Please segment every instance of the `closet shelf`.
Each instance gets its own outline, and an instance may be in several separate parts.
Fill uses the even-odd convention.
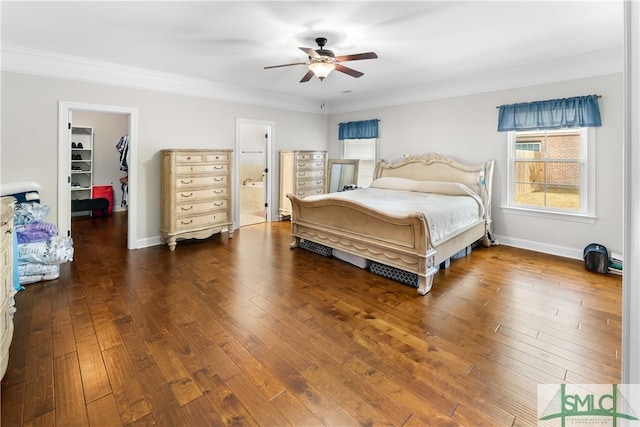
[[[70,167],[70,192],[72,201],[92,199],[93,177],[93,127],[73,126],[71,130],[72,138],[71,140],[76,146],[71,145],[69,156],[71,160]],[[82,148],[77,147],[78,144],[82,144]]]

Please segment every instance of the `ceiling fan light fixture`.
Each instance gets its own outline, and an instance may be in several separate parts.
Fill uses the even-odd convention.
[[[308,68],[313,72],[315,76],[321,80],[321,81],[328,76],[330,72],[336,68],[335,64],[326,62],[316,62],[309,64]]]
[[[308,62],[300,62],[263,67],[267,69],[277,68],[304,64],[309,68],[300,81],[301,84],[310,81],[314,76],[323,81],[333,70],[357,78],[361,77],[365,74],[341,64],[343,62],[379,58],[375,52],[370,52],[354,54],[335,56],[331,50],[324,49],[327,40],[324,38],[317,38],[316,42],[321,49],[314,49],[306,47],[299,47],[300,50],[307,54],[308,58]]]

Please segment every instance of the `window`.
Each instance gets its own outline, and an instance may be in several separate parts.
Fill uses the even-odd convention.
[[[593,158],[595,136],[589,128],[573,128],[564,130],[514,131],[509,132],[509,166],[507,192],[508,207],[527,211],[590,217],[594,217],[595,168]]]
[[[519,151],[527,151],[540,152],[541,150],[541,142],[516,142],[516,152]]]
[[[377,138],[372,138],[368,139],[347,139],[343,140],[343,148],[342,159],[359,159],[358,172],[358,186],[363,187],[368,187],[373,179],[377,158]]]

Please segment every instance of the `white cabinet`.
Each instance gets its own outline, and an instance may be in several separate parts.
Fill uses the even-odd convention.
[[[280,193],[279,216],[281,220],[287,216],[291,216],[291,201],[285,196],[290,193],[302,198],[311,195],[326,193],[327,151],[301,151],[303,150],[289,151],[280,151]]]
[[[4,376],[7,368],[9,355],[9,348],[12,340],[13,330],[14,296],[16,292],[13,283],[13,253],[14,235],[15,231],[14,226],[14,211],[15,199],[12,197],[1,197],[0,248],[0,282],[1,286],[0,293],[0,379]]]
[[[71,200],[78,200],[91,199],[92,194],[94,166],[93,157],[93,128],[89,127],[72,127],[71,132],[72,136],[71,141],[70,181],[71,193]]]

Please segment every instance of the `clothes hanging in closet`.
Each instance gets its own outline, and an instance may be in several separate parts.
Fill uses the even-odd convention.
[[[119,141],[116,145],[116,148],[119,153],[120,170],[124,171],[128,171],[128,165],[127,161],[128,151],[128,140],[130,136],[126,135],[121,137]],[[122,196],[121,207],[126,208],[128,203],[128,178],[129,177],[125,176],[120,179],[122,192]]]
[[[128,203],[128,176],[124,176],[120,178],[122,193],[121,207],[126,208]]]
[[[126,135],[121,137],[119,141],[116,145],[116,148],[120,154],[119,160],[120,162],[120,170],[124,171],[128,171],[127,157],[128,153],[128,140],[130,136]]]

